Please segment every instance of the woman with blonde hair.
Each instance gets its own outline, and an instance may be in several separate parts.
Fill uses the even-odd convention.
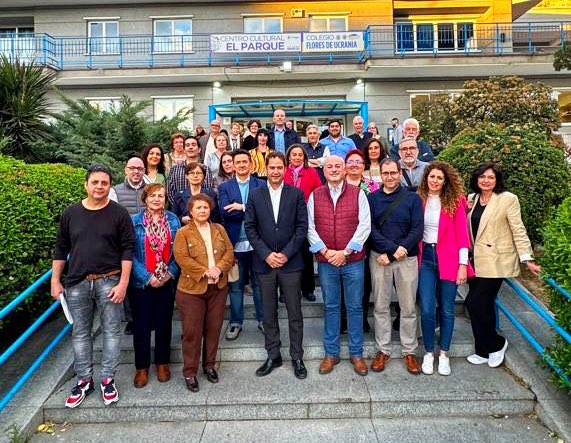
[[[418,290],[421,313],[421,323],[425,353],[422,365],[422,373],[429,375],[434,373],[434,350],[436,315],[436,305],[438,300],[440,323],[440,351],[438,365],[438,374],[443,375],[451,374],[449,354],[454,325],[455,305],[457,286],[466,283],[467,277],[474,275],[468,260],[468,253],[470,245],[466,220],[466,201],[461,177],[452,166],[444,162],[434,161],[426,168],[417,192],[421,198],[424,210],[424,230],[422,243],[419,253],[420,268]]]

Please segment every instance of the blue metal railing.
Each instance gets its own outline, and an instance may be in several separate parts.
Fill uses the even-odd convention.
[[[20,390],[51,352],[67,334],[71,328],[71,324],[66,324],[52,341],[48,345],[6,394],[0,400],[0,412],[5,408],[10,401]],[[22,345],[45,321],[60,305],[59,301],[55,301],[33,324],[0,355],[0,366],[6,363],[10,356],[14,354]],[[51,277],[51,270],[44,274],[6,306],[0,310],[0,321],[4,318]]]
[[[312,53],[304,52],[260,52],[222,53],[212,50],[210,43],[210,34],[197,34],[177,36],[125,35],[114,37],[59,36],[55,37],[45,34],[29,34],[0,38],[0,53],[14,59],[34,60],[54,69],[92,69],[207,66],[277,66],[287,60],[299,64],[322,64],[363,63],[370,59],[427,56],[431,57],[529,55],[555,52],[566,42],[571,41],[571,21],[563,22],[521,23],[460,23],[456,24],[444,23],[423,24],[399,23],[392,25],[370,25],[363,31],[364,47],[362,51]]]
[[[503,313],[512,323],[521,334],[540,355],[545,362],[558,374],[568,387],[571,387],[571,381],[567,375],[551,357],[547,353],[544,347],[539,342],[498,298],[496,304],[497,309]],[[571,334],[561,327],[551,315],[532,297],[530,293],[519,284],[512,279],[505,279],[506,283],[511,287],[520,298],[524,301],[559,335],[571,345]],[[547,278],[546,281],[548,283],[568,299],[571,300],[571,295],[551,278]],[[499,323],[499,316],[497,320]]]

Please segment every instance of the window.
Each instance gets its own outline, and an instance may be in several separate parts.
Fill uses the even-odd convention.
[[[154,33],[153,48],[154,52],[173,53],[192,52],[192,20],[188,18],[184,19],[161,19],[154,20]]]
[[[310,32],[335,32],[340,31],[342,32],[347,31],[348,25],[348,16],[310,16]]]
[[[92,97],[94,98],[87,97],[86,99],[91,106],[101,111],[119,111],[121,106],[121,101],[120,97]]]
[[[426,105],[428,105],[431,101],[439,98],[454,97],[458,96],[459,92],[435,91],[427,92],[421,91],[423,92],[414,93],[410,94],[410,115],[415,116],[423,113]]]
[[[157,97],[153,98],[154,102],[154,121],[158,121],[164,118],[173,118],[180,112],[187,112],[186,119],[179,125],[179,129],[185,129],[189,130],[193,128],[193,98],[188,96],[184,97]]]
[[[282,17],[268,16],[264,16],[262,17],[244,17],[244,33],[250,34],[251,33],[282,33]]]
[[[571,124],[571,91],[559,91],[557,97],[559,104],[559,114],[561,123],[566,124]]]
[[[397,23],[395,31],[396,33],[396,51],[401,52],[448,51],[467,50],[472,50],[476,48],[474,37],[474,24],[468,22],[456,23],[448,22],[435,24],[431,23]]]
[[[10,56],[13,52],[22,58],[26,58],[28,57],[33,58],[35,55],[35,46],[34,27],[11,27],[9,28],[0,28],[0,53],[6,53]]]
[[[119,25],[118,21],[92,21],[88,23],[88,52],[91,54],[115,54],[119,53]]]

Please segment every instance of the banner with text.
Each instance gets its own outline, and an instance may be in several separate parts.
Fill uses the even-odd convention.
[[[322,32],[318,33],[303,33],[303,52],[335,52],[358,51],[364,51],[364,38],[362,32]]]
[[[221,53],[256,52],[300,52],[302,45],[302,37],[300,33],[287,33],[285,34],[214,34],[210,36],[210,47],[212,52]]]

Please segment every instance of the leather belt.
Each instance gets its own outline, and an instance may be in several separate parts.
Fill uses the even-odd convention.
[[[92,281],[111,276],[120,274],[122,272],[119,270],[114,270],[107,273],[99,274],[89,274],[85,277],[88,281]]]

